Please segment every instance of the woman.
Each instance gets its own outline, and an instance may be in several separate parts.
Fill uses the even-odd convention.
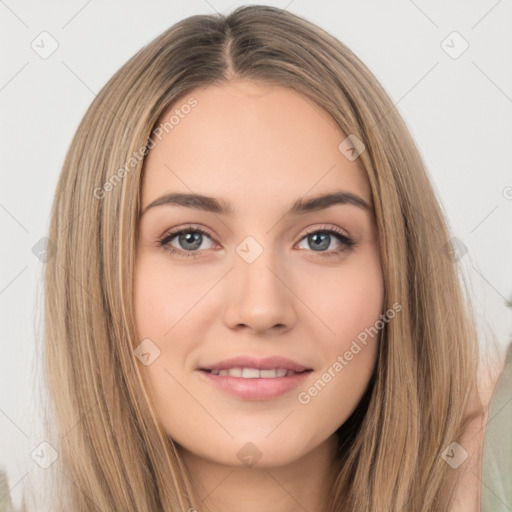
[[[53,410],[48,419],[49,442],[60,456],[50,467],[55,481],[52,510],[304,510],[413,511],[477,510],[481,436],[486,415],[477,392],[478,349],[473,319],[459,285],[456,260],[447,226],[418,152],[400,116],[376,79],[347,47],[306,20],[269,6],[246,6],[227,16],[192,16],[171,27],[126,63],[100,92],[86,114],[69,149],[56,192],[49,235],[56,253],[47,261],[45,280],[45,363]]]

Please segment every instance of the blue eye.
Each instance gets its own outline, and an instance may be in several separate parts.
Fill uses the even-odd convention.
[[[313,252],[315,252],[322,256],[330,256],[337,255],[353,247],[355,243],[352,239],[339,231],[332,228],[330,229],[322,229],[309,232],[302,240],[306,240],[311,247],[313,247]],[[326,252],[334,238],[339,244],[339,248],[327,251]]]
[[[201,248],[206,238],[213,242],[213,240],[209,233],[202,229],[191,225],[178,230],[166,233],[163,237],[158,240],[158,245],[162,247],[171,254],[180,257],[199,257],[204,250],[212,248],[213,243],[206,247]],[[306,233],[301,239],[299,244],[304,240],[306,240],[312,251],[320,256],[334,256],[339,255],[355,246],[356,242],[346,235],[334,227],[327,228],[323,227],[321,229],[313,230]],[[336,249],[327,250],[333,241],[333,239],[337,241],[339,245]],[[178,246],[172,244],[176,240]]]
[[[199,256],[198,250],[202,245],[204,237],[211,238],[207,232],[199,228],[190,226],[180,230],[165,234],[158,242],[159,246],[163,247],[172,254],[184,257],[195,257]],[[180,247],[177,248],[170,243],[176,238]]]

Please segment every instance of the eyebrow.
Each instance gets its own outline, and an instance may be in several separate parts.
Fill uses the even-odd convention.
[[[236,210],[232,204],[224,200],[199,194],[191,193],[168,193],[156,199],[145,208],[141,216],[150,209],[164,205],[176,205],[231,216],[235,216]],[[373,208],[369,203],[357,195],[349,192],[341,191],[336,191],[331,193],[321,195],[305,200],[301,198],[295,201],[285,216],[294,216],[322,210],[337,204],[341,204],[352,205],[372,213]]]

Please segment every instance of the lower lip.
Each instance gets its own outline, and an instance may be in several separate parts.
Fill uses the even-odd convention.
[[[246,378],[227,376],[221,376],[200,369],[200,373],[211,383],[220,389],[230,394],[246,400],[269,400],[280,396],[298,387],[306,378],[311,372],[307,371],[289,376],[272,378]]]

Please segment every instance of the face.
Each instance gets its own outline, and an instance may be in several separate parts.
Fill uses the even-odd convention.
[[[346,137],[326,111],[291,89],[242,80],[198,89],[177,102],[162,118],[176,117],[159,132],[145,162],[135,277],[135,311],[138,334],[147,360],[141,367],[147,373],[150,395],[159,418],[167,433],[193,456],[228,465],[248,464],[251,456],[262,468],[288,464],[334,439],[334,433],[352,413],[368,385],[376,360],[377,336],[361,343],[361,333],[378,322],[383,306],[383,284],[375,227],[370,209],[371,195],[365,172],[358,160],[350,160],[337,148]],[[329,199],[311,201],[334,193]]]

